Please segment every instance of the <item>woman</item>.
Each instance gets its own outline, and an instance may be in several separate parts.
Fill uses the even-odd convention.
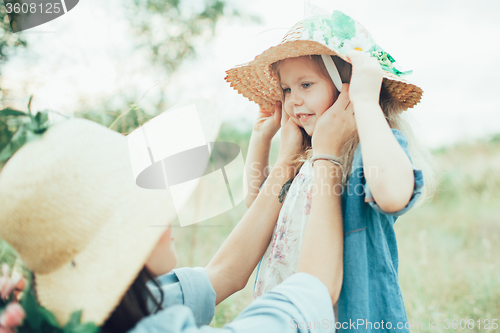
[[[28,268],[34,273],[38,300],[42,306],[53,312],[62,327],[76,311],[82,311],[82,323],[91,322],[109,332],[196,332],[222,331],[241,332],[307,332],[311,329],[334,329],[333,305],[339,297],[342,279],[343,233],[339,191],[334,190],[341,181],[340,167],[323,158],[314,163],[316,191],[297,272],[283,283],[249,306],[232,322],[220,330],[206,326],[213,318],[215,305],[245,286],[253,270],[265,251],[281,206],[278,196],[283,184],[293,176],[291,161],[301,145],[294,130],[295,126],[287,119],[282,119],[282,140],[279,158],[257,199],[206,267],[173,269],[177,261],[169,229],[165,231],[150,226],[172,221],[176,213],[167,191],[146,190],[136,186],[131,171],[126,138],[97,124],[83,120],[69,120],[51,127],[40,140],[30,142],[20,149],[7,163],[0,174],[0,236],[12,245]],[[329,136],[330,140],[313,140],[314,154],[334,154],[337,150],[335,136],[339,135],[331,125],[333,118],[348,116],[343,112],[344,106],[335,104],[318,119],[316,130],[319,139]],[[139,288],[149,280],[147,290]]]

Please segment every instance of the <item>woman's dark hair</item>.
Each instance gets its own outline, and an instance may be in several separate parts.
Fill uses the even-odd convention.
[[[143,318],[162,310],[162,306],[164,295],[158,282],[150,271],[144,266],[134,281],[122,298],[119,304],[101,327],[101,333],[118,333],[125,332],[131,329]],[[146,284],[150,280],[157,288],[160,294],[160,301],[156,298]],[[148,306],[149,300],[153,303],[155,307],[154,311],[149,311]]]

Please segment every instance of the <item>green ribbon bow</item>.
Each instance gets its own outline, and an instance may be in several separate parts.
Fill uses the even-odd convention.
[[[4,164],[25,144],[33,140],[40,138],[43,133],[48,129],[50,125],[48,119],[48,110],[37,112],[34,117],[29,111],[28,113],[7,108],[0,110],[0,119],[6,119],[5,123],[6,125],[2,131],[9,131],[9,127],[16,127],[17,130],[10,140],[0,152],[0,165]],[[3,136],[6,132],[2,133]]]

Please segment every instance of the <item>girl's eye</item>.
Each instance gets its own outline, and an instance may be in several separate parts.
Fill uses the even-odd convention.
[[[309,83],[304,83],[301,85],[305,88],[308,88],[313,84]]]
[[[282,93],[286,94],[291,92],[291,89],[289,88],[285,88],[281,90],[284,92]]]

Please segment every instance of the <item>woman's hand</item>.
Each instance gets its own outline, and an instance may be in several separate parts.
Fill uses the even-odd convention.
[[[270,141],[278,131],[281,125],[281,102],[276,102],[274,109],[274,112],[268,111],[262,108],[259,110],[258,117],[253,127],[253,131],[259,134],[264,139]],[[279,108],[279,112],[275,111]]]
[[[0,297],[4,300],[8,298],[11,293],[14,293],[15,301],[8,304],[4,312],[0,316],[0,333],[8,333],[15,332],[15,328],[21,325],[25,317],[24,309],[17,302],[17,293],[16,291],[24,289],[25,284],[24,280],[21,276],[13,274],[13,276],[9,278],[9,268],[7,264],[2,264],[2,275],[0,278]]]
[[[286,164],[290,164],[296,157],[300,153],[302,145],[303,139],[302,132],[298,125],[293,121],[285,111],[281,110],[281,102],[279,105],[279,111],[281,115],[281,141],[279,154],[278,161]]]
[[[342,145],[349,135],[356,129],[356,125],[354,117],[354,110],[351,102],[350,101],[350,87],[348,83],[343,84],[341,93],[333,105],[322,114],[317,120],[312,139],[313,154],[329,154],[339,156],[341,152]]]
[[[350,98],[355,107],[358,104],[369,103],[379,105],[380,91],[383,78],[383,73],[379,62],[374,58],[363,52],[353,50],[346,53],[346,55],[350,60],[352,64],[352,73],[349,90]]]

